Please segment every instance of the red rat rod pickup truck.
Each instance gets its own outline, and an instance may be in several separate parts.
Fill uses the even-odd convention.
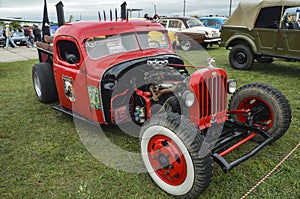
[[[286,133],[291,121],[291,111],[288,102],[281,92],[269,85],[262,83],[252,83],[243,86],[236,90],[236,81],[228,79],[226,72],[222,69],[213,67],[201,67],[195,72],[190,75],[181,57],[175,54],[166,30],[158,23],[145,20],[127,20],[125,3],[121,5],[121,19],[114,20],[110,11],[110,19],[96,22],[78,22],[61,25],[55,34],[52,44],[38,43],[38,51],[40,62],[34,65],[32,71],[33,86],[40,102],[45,103],[59,101],[55,109],[92,123],[123,125],[139,131],[140,141],[140,149],[145,166],[154,182],[163,190],[177,197],[188,198],[194,198],[201,194],[210,184],[213,173],[213,160],[219,164],[226,173],[235,166],[250,158],[269,143],[276,140]],[[256,147],[236,160],[228,162],[225,156],[237,148],[250,141],[257,142]],[[228,92],[232,95],[227,106],[227,98]],[[63,13],[63,8],[57,10]]]

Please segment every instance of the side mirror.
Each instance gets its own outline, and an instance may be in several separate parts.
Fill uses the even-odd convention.
[[[66,54],[66,59],[69,64],[76,64],[76,63],[78,59],[76,56],[77,55],[71,54]]]

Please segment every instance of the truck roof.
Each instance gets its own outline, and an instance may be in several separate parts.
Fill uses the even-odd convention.
[[[130,32],[157,31],[166,31],[164,27],[158,23],[145,20],[119,20],[117,21],[99,21],[101,22],[93,21],[89,21],[91,22],[84,21],[66,24],[60,27],[56,32],[55,37],[60,35],[69,36],[73,37],[77,39],[79,43],[83,42],[87,38],[98,36],[112,35],[117,34]]]

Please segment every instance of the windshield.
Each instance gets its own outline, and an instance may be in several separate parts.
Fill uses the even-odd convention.
[[[98,36],[91,38],[86,39],[85,44],[86,49],[89,56],[93,59],[98,59],[107,56],[119,53],[128,52],[132,51],[149,49],[154,48],[169,48],[166,32],[154,31],[147,31],[145,32],[129,33],[110,35]]]
[[[189,27],[189,28],[196,27],[204,27],[203,23],[199,20],[195,18],[196,19],[189,19],[187,22],[187,23]]]
[[[167,38],[166,33],[158,31],[151,31],[149,32],[143,32],[137,33],[138,42],[139,42],[141,49],[145,49],[156,48],[168,48],[168,42]]]

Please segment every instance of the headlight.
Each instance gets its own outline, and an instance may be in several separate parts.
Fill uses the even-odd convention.
[[[228,92],[229,94],[233,94],[236,90],[237,86],[237,82],[235,80],[231,79],[230,80],[229,79],[227,83],[228,85]]]
[[[189,91],[185,91],[182,96],[182,98],[184,102],[187,107],[190,107],[194,104],[195,100],[195,96],[193,92]]]

